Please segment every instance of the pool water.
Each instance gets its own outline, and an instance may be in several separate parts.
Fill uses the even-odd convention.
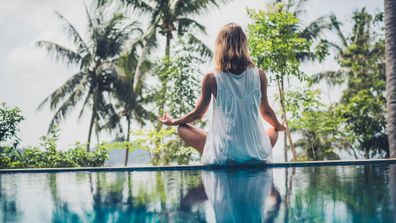
[[[162,222],[396,222],[396,164],[388,165],[346,166],[257,169],[202,171],[192,171],[90,172],[0,174],[0,222]]]

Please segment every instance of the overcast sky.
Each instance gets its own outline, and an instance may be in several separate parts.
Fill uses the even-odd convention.
[[[39,137],[45,134],[53,113],[46,108],[36,113],[36,108],[41,101],[73,74],[76,70],[67,68],[63,65],[58,64],[44,52],[33,45],[36,40],[51,40],[69,46],[70,44],[62,31],[61,24],[54,14],[56,9],[74,24],[81,33],[85,33],[86,19],[84,9],[84,4],[89,5],[91,1],[75,0],[0,0],[0,101],[4,101],[10,106],[18,106],[22,109],[25,119],[20,126],[20,131],[19,135],[22,140],[21,146],[37,145]],[[202,36],[202,40],[210,46],[213,47],[216,34],[221,26],[229,22],[236,22],[246,28],[249,20],[245,8],[264,9],[267,1],[253,0],[236,0],[220,9],[214,9],[197,19],[207,27],[208,35]],[[350,29],[351,20],[350,16],[353,10],[366,6],[372,13],[383,9],[383,0],[311,0],[308,5],[304,21],[308,22],[320,16],[334,12],[344,24],[344,30]],[[88,116],[78,121],[75,114],[60,126],[62,130],[59,145],[63,147],[73,144],[77,141],[86,141],[88,126]],[[322,70],[330,70],[337,67],[336,63],[331,59],[320,65],[306,64],[303,69],[308,73]],[[281,155],[280,151],[274,154],[276,161]],[[203,68],[203,72],[209,71],[211,67]]]

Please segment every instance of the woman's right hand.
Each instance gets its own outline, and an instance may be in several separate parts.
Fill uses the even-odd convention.
[[[169,126],[176,125],[174,120],[171,116],[166,113],[164,115],[159,118],[160,122],[162,122],[164,124]]]

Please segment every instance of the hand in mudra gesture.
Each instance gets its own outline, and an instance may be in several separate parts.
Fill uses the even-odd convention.
[[[169,126],[174,125],[175,125],[174,120],[171,116],[166,113],[164,113],[159,119],[161,123],[162,123]]]
[[[283,124],[281,124],[275,128],[275,131],[286,131],[287,129],[287,127]]]

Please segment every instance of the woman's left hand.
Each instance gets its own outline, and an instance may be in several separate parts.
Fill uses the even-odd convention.
[[[278,125],[275,129],[275,131],[278,131],[276,132],[281,131],[286,131],[287,129],[287,127],[283,124]]]
[[[166,113],[161,117],[158,119],[164,124],[169,126],[172,125],[176,125],[172,117]]]

